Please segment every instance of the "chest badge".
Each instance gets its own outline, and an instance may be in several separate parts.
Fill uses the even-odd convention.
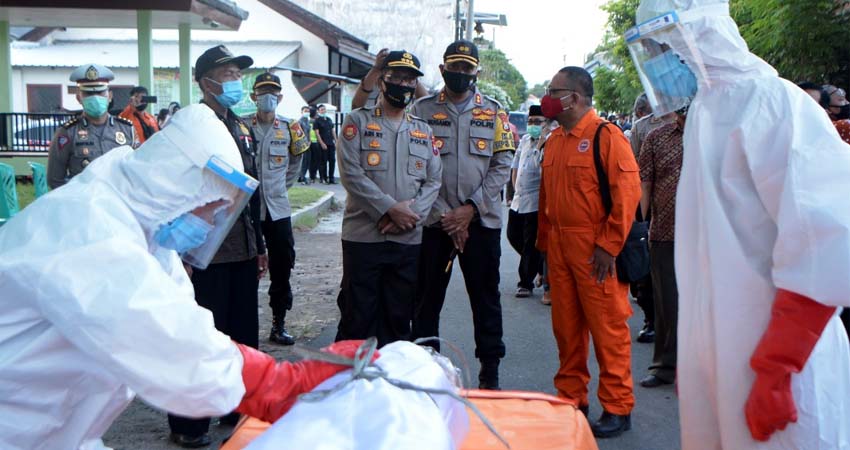
[[[369,143],[369,147],[372,148],[380,148],[381,146],[380,142],[377,140],[373,140]]]
[[[375,152],[370,152],[367,156],[367,164],[372,167],[377,166],[381,163],[381,157],[379,153]]]
[[[444,113],[439,112],[432,115],[432,119],[439,120],[444,120],[448,119],[448,115]]]
[[[281,164],[284,162],[284,158],[281,156],[275,156],[274,158],[274,162],[277,164]]]
[[[419,130],[412,130],[410,133],[411,136],[418,139],[423,139],[427,138],[427,134]]]
[[[443,139],[435,138],[434,139],[433,145],[436,150],[442,150],[445,144],[445,142]]]
[[[275,138],[278,139],[283,139],[285,138],[283,130],[278,129],[276,130],[275,131]]]
[[[344,128],[343,133],[343,137],[347,140],[351,140],[356,136],[358,131],[355,125],[351,124],[349,124]]]
[[[115,134],[115,139],[118,144],[122,145],[126,144],[127,140],[125,134],[121,131],[117,131]]]
[[[369,123],[368,125],[367,123],[366,129],[374,131],[380,131],[383,129],[382,128],[379,124],[375,123]]]
[[[82,151],[83,156],[89,156],[90,153],[90,149],[88,148],[83,148]]]
[[[415,163],[415,167],[417,170],[421,170],[424,169],[424,162],[420,160],[416,160]]]
[[[586,139],[583,139],[579,144],[577,148],[578,152],[582,153],[587,152],[590,147],[590,140]]]
[[[487,146],[487,142],[483,140],[478,140],[476,143],[477,148],[482,151],[486,150]]]
[[[61,149],[65,147],[68,144],[69,140],[67,136],[61,135],[63,136],[59,136],[58,141],[58,145],[59,149]]]
[[[77,131],[77,135],[78,139],[85,140],[88,138],[88,131],[85,129],[80,129]]]

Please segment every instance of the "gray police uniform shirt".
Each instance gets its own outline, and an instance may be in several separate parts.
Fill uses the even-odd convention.
[[[109,115],[106,121],[103,125],[92,124],[84,114],[68,121],[58,128],[51,142],[48,155],[47,180],[51,189],[56,189],[81,172],[96,158],[117,147],[125,145],[138,146],[132,122],[120,117]]]
[[[482,94],[475,88],[469,101],[459,110],[447,97],[445,91],[419,99],[413,107],[412,113],[426,120],[433,130],[436,148],[439,149],[443,167],[440,195],[429,215],[426,225],[437,224],[443,214],[468,202],[472,202],[478,210],[482,227],[494,229],[501,228],[502,220],[500,192],[509,179],[514,146],[507,115],[500,104],[495,100]]]
[[[541,152],[538,148],[539,139],[534,139],[527,133],[521,139],[511,167],[517,170],[515,193],[510,208],[514,211],[523,214],[538,212],[541,177]]]
[[[441,162],[438,151],[433,145],[432,131],[425,121],[405,113],[396,132],[391,121],[385,117],[380,107],[370,107],[354,110],[346,116],[337,141],[337,159],[340,170],[340,180],[347,193],[346,204],[342,227],[342,240],[365,243],[378,243],[388,241],[411,245],[421,244],[422,226],[439,193],[441,181]],[[378,228],[378,222],[395,203],[412,199],[414,203],[409,208],[422,218],[415,229],[398,234],[381,234]]]
[[[266,128],[259,123],[255,114],[249,118],[257,143],[256,166],[260,183],[261,215],[261,220],[265,219],[267,213],[274,220],[290,217],[291,209],[287,190],[296,182],[303,154],[309,149],[310,143],[309,138],[302,129],[299,122],[279,116]]]

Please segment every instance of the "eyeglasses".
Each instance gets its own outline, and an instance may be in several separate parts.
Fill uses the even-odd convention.
[[[546,123],[546,120],[542,119],[529,119],[527,122],[528,125],[542,125]]]
[[[411,74],[391,73],[384,76],[384,81],[393,84],[409,86],[415,86],[418,82],[418,76]]]
[[[545,94],[550,96],[552,97],[556,97],[556,96],[552,94],[556,92],[566,91],[575,93],[580,95],[584,95],[580,92],[575,90],[564,88],[557,88],[547,87],[545,91]]]
[[[462,61],[454,61],[445,65],[445,70],[452,72],[464,73],[470,75],[474,74],[478,69],[478,67],[468,62]]]

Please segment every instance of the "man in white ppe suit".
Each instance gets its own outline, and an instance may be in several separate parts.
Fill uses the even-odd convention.
[[[693,96],[684,133],[684,160],[677,195],[675,261],[680,296],[678,334],[678,387],[683,449],[850,449],[850,355],[836,306],[850,306],[850,213],[845,204],[850,186],[850,147],[844,144],[818,104],[793,84],[778,77],[776,70],[750,52],[729,15],[727,0],[643,0],[637,12],[637,27],[625,35],[652,106],[658,115],[673,111]]]
[[[84,173],[30,205],[0,230],[0,449],[47,449],[102,448],[100,437],[136,394],[152,406],[191,417],[227,414],[232,410],[273,421],[291,407],[297,394],[309,390],[344,367],[312,361],[276,364],[272,357],[233,342],[215,329],[210,312],[198,306],[181,259],[201,268],[206,266],[257,183],[242,172],[241,158],[226,128],[206,105],[195,105],[180,110],[165,130],[155,135],[136,151],[126,145],[94,161]],[[328,351],[352,356],[357,343],[350,341]]]

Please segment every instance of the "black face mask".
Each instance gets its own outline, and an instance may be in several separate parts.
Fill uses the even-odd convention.
[[[385,88],[383,94],[384,97],[391,106],[402,109],[406,107],[412,100],[415,87],[399,85],[384,81]]]
[[[839,108],[840,112],[837,114],[833,114],[833,115],[836,119],[837,120],[843,120],[850,119],[850,103],[847,104],[839,107],[837,106],[833,106],[833,108]]]
[[[137,105],[135,108],[140,112],[144,111],[147,108],[148,104],[146,103],[142,103],[144,104]]]
[[[456,93],[462,93],[471,89],[477,80],[477,76],[458,72],[453,72],[445,70],[442,75],[448,89]]]

